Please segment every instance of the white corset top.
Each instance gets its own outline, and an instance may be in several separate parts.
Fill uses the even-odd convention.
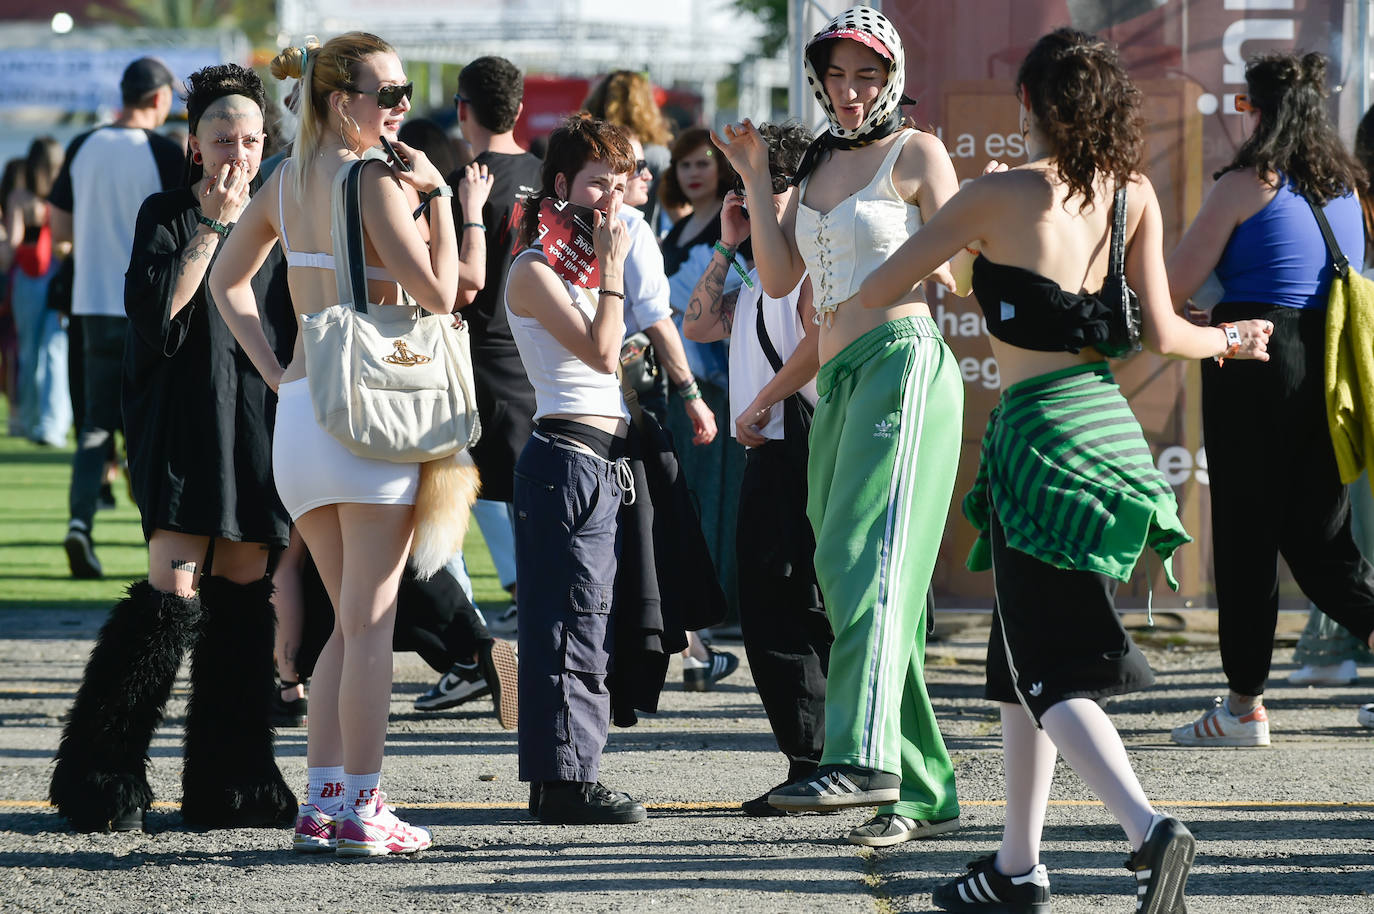
[[[809,177],[801,182],[795,222],[796,244],[812,279],[817,323],[830,324],[839,304],[857,293],[863,280],[922,226],[920,208],[908,203],[899,195],[892,180],[892,170],[902,148],[915,131],[907,129],[894,142],[869,184],[824,214],[803,203]]]

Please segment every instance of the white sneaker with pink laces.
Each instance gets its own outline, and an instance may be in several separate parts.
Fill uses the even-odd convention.
[[[298,814],[294,829],[293,846],[296,851],[309,853],[334,851],[336,847],[336,817],[312,804],[303,804],[298,807]]]
[[[408,824],[397,817],[392,807],[385,805],[385,794],[378,791],[370,804],[364,807],[350,807],[337,819],[336,840],[336,853],[341,856],[374,856],[413,853],[430,847],[432,843],[431,833],[426,829]]]

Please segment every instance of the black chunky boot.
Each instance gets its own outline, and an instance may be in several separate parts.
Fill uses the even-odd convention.
[[[63,730],[50,787],[50,800],[77,831],[138,831],[153,797],[147,778],[148,749],[153,734],[159,724],[179,666],[200,617],[200,600],[155,590],[145,579],[130,586],[125,599],[116,604],[102,627],[88,661],[81,684]]]
[[[202,622],[191,656],[191,689],[185,727],[182,812],[186,824],[203,827],[291,826],[297,812],[297,801],[286,784],[275,761],[270,719],[275,681],[272,656],[275,619],[270,597],[274,588],[269,578],[242,585],[212,574],[201,579]]]

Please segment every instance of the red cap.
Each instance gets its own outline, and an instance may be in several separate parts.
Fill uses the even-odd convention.
[[[858,29],[850,28],[841,28],[815,35],[814,42],[836,38],[854,40],[870,48],[891,62],[893,55],[886,45],[874,35]]]

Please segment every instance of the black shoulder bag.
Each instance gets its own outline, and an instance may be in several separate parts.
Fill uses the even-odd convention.
[[[1108,339],[1094,345],[1098,351],[1109,358],[1123,358],[1142,350],[1141,331],[1142,322],[1140,305],[1136,294],[1127,283],[1124,270],[1127,200],[1127,188],[1123,184],[1115,192],[1113,223],[1111,233],[1109,270],[1098,298],[1107,307]]]
[[[784,414],[784,439],[788,444],[790,452],[800,441],[803,467],[809,453],[808,441],[814,409],[798,391],[783,400]],[[766,328],[764,316],[764,298],[761,294],[756,309],[756,331],[760,345],[775,374],[781,371],[784,363],[772,343]]]

